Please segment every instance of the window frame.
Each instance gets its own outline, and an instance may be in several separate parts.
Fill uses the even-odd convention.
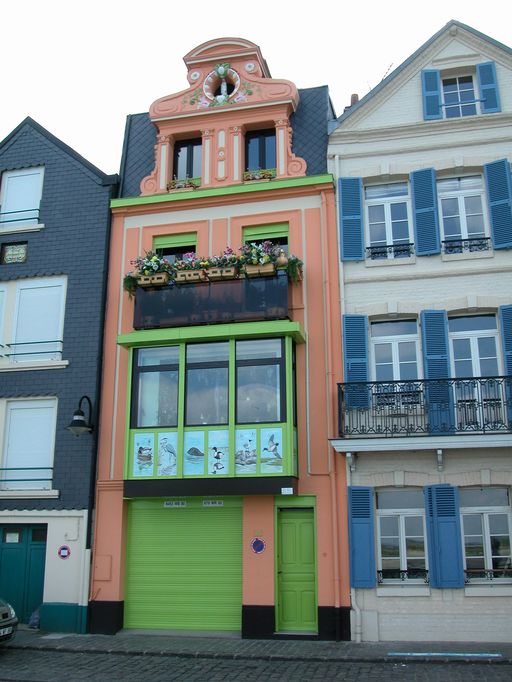
[[[178,181],[187,179],[202,178],[202,165],[203,161],[202,138],[200,137],[175,140],[173,151],[173,156],[172,179]],[[186,149],[185,172],[185,176],[178,175],[179,158],[179,154],[182,149]],[[193,173],[194,169],[194,149],[198,148],[200,149],[200,157],[199,161],[201,166],[199,175]]]
[[[244,149],[244,172],[255,172],[259,170],[272,170],[277,168],[277,137],[275,128],[263,128],[265,129],[252,130],[245,132]],[[252,140],[258,140],[258,168],[249,167],[249,145]],[[274,141],[274,159],[267,159],[266,143],[262,144],[262,141],[272,138]],[[272,165],[268,161],[273,161]]]
[[[493,555],[492,554],[491,535],[489,525],[489,517],[494,514],[506,515],[508,524],[509,546],[512,549],[512,506],[510,503],[510,489],[506,487],[509,500],[509,506],[476,505],[474,506],[463,506],[461,501],[460,509],[462,553],[466,584],[489,584],[490,581],[497,581],[501,583],[512,583],[512,550],[508,560],[508,565],[504,570],[510,570],[510,576],[495,576],[494,574],[490,577],[489,572],[493,572],[501,569],[493,569],[492,562]],[[481,570],[488,575],[472,578],[468,575],[465,537],[475,535],[473,534],[465,534],[464,529],[464,516],[469,516],[472,515],[479,515],[481,519],[484,568]]]
[[[419,323],[416,319],[404,319],[402,320],[376,320],[370,321],[370,355],[371,373],[372,381],[382,383],[386,383],[394,381],[405,383],[410,382],[419,381],[423,378],[421,358],[420,336]],[[407,379],[395,378],[400,372],[399,344],[414,342],[415,344],[417,375],[416,379]],[[392,344],[392,357],[393,379],[387,380],[377,379],[377,366],[375,350],[376,345]],[[394,334],[374,337],[372,333],[373,326],[382,322],[392,323],[409,322],[414,322],[416,325],[416,334]]]
[[[161,346],[164,348],[178,347],[178,363],[167,363],[163,365],[154,365],[140,366],[138,363],[139,354],[141,350],[147,350],[147,348],[138,348],[134,349],[132,362],[133,372],[131,397],[130,406],[130,426],[132,429],[155,428],[160,428],[164,427],[173,428],[177,427],[179,420],[179,402],[180,374],[180,347],[176,343],[171,346]],[[163,372],[166,371],[177,371],[178,375],[177,379],[176,406],[176,424],[157,424],[138,426],[140,387],[140,375],[145,374]]]
[[[472,71],[462,70],[452,74],[441,71],[440,76],[441,105],[443,114],[443,119],[446,120],[465,118],[469,116],[478,116],[482,114],[481,107],[481,94],[479,91],[478,79],[476,77],[476,73]],[[457,102],[447,103],[446,100],[445,81],[456,79],[456,91],[459,98]],[[461,89],[459,79],[464,78],[471,78],[472,87],[467,89],[473,91],[473,99],[464,101],[460,98],[461,92],[464,92],[464,88]],[[459,114],[454,116],[447,116],[447,109],[455,109],[457,106],[459,110]],[[471,113],[462,113],[463,108],[472,105],[475,107],[475,111]]]
[[[11,233],[28,231],[40,228],[39,214],[43,188],[45,171],[44,166],[35,166],[33,167],[15,170],[5,170],[1,173],[0,184],[0,233]],[[17,213],[26,211],[30,211],[36,214],[33,218],[26,218],[27,222],[23,223],[23,218],[9,222],[2,219],[4,205],[7,200],[8,190],[7,186],[10,178],[28,176],[36,173],[39,177],[39,184],[36,194],[38,195],[37,206],[12,212]]]
[[[38,462],[38,464],[47,464],[49,466],[23,467],[23,469],[36,472],[35,477],[23,480],[23,471],[20,475],[21,481],[10,480],[15,486],[8,486],[9,479],[5,477],[6,471],[0,471],[0,493],[8,491],[32,491],[35,495],[39,491],[52,491],[53,480],[58,406],[58,397],[47,396],[43,397],[4,399],[4,430],[2,446],[0,453],[0,461],[3,468],[12,468],[8,450],[8,446],[11,441],[11,415],[15,409],[26,407],[30,409],[45,407],[50,409],[49,437],[47,451],[48,459],[44,462]],[[24,487],[23,484],[32,481],[43,484],[34,486],[29,485]],[[45,480],[44,471],[51,471],[51,476]],[[15,470],[14,477],[18,476]],[[37,481],[40,477],[43,481]],[[40,476],[38,470],[42,471]]]
[[[427,535],[425,506],[419,507],[400,507],[379,509],[378,504],[379,493],[386,492],[414,492],[413,489],[375,490],[376,496],[375,512],[376,518],[376,533],[375,533],[377,549],[376,555],[377,559],[377,572],[379,577],[378,584],[401,584],[422,585],[428,583],[429,559],[429,552]],[[400,576],[395,578],[384,577],[382,565],[382,545],[381,518],[398,518],[398,556],[400,566],[399,570]],[[407,557],[406,541],[408,537],[405,532],[405,520],[408,517],[421,518],[423,535],[423,544],[424,552],[423,557],[425,576],[409,578],[407,560],[415,557]],[[422,495],[422,491],[414,491]]]
[[[364,184],[364,223],[366,250],[366,258],[372,260],[399,260],[413,257],[413,237],[412,203],[410,181],[403,182]],[[385,244],[380,242],[376,243],[371,241],[371,225],[370,216],[370,208],[374,206],[383,206],[384,212],[384,223],[386,240]],[[404,222],[402,221],[393,221],[391,213],[393,204],[405,204],[407,219],[407,242],[393,239],[393,222]],[[368,189],[380,187],[389,187],[393,185],[405,185],[407,189],[406,194],[371,198],[367,198],[366,194]]]
[[[498,372],[496,376],[501,376],[503,372],[503,354],[501,353],[500,338],[497,315],[472,315],[452,316],[448,318],[448,335],[451,373],[454,379],[475,378],[485,378],[492,375],[482,375],[479,364],[481,360],[478,350],[478,339],[483,338],[495,338],[495,344],[497,368]],[[455,359],[453,340],[468,339],[470,342],[471,358],[473,373],[472,377],[456,377]],[[455,319],[470,318],[475,317],[493,317],[496,323],[494,329],[475,329],[459,331],[454,331],[450,330],[450,321]]]
[[[447,178],[436,178],[436,189],[441,237],[445,253],[462,253],[464,241],[469,243],[469,251],[481,251],[491,249],[490,227],[489,212],[484,177],[483,174],[462,176]],[[481,235],[471,236],[468,230],[468,215],[466,208],[465,199],[476,196],[480,198],[482,212],[483,230]],[[445,218],[443,210],[443,199],[453,199],[457,201],[460,236],[456,237],[446,235],[445,226]],[[447,180],[461,180],[478,176],[482,186],[478,189],[463,189],[440,191],[440,183]],[[470,246],[473,241],[475,246]]]
[[[224,426],[229,425],[230,417],[230,383],[231,359],[230,340],[217,340],[219,341],[188,343],[185,344],[184,381],[184,401],[183,405],[184,415],[183,423],[184,427],[215,426]],[[199,370],[210,369],[227,369],[226,382],[226,413],[227,417],[226,421],[202,422],[188,422],[188,389],[189,379],[188,375],[189,369]],[[227,360],[217,360],[190,362],[186,356],[188,347],[211,344],[225,344],[228,346]]]

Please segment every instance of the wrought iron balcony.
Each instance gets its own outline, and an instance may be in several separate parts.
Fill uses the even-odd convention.
[[[412,581],[417,582],[422,580],[425,584],[429,584],[429,572],[425,569],[413,569],[409,570],[391,569],[377,570],[377,583],[380,585],[387,581],[399,581],[403,582]]]
[[[477,237],[479,238],[461,239],[451,239],[442,241],[444,254],[468,253],[488,251],[491,247],[491,240],[487,237]]]
[[[398,243],[400,244],[382,245],[377,245],[366,247],[366,257],[372,260],[394,258],[408,258],[412,256],[414,251],[414,245],[411,243]]]
[[[268,277],[243,278],[210,282],[187,283],[170,286],[144,288],[138,287],[135,293],[134,328],[138,330],[236,322],[288,319],[288,276],[284,270],[278,270],[274,276]]]
[[[501,568],[497,569],[467,569],[464,571],[465,581],[466,584],[470,584],[474,582],[481,582],[485,581],[489,582],[498,579],[504,579],[508,581],[512,581],[512,566],[508,565],[511,559],[504,557],[504,562],[508,562]]]
[[[457,435],[465,433],[489,433],[510,432],[512,428],[512,376],[478,378],[381,382],[352,382],[338,385],[339,436],[344,438],[393,437],[437,435]]]

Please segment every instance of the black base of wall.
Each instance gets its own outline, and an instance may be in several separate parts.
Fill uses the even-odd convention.
[[[346,641],[350,641],[351,637],[350,628],[350,607],[318,607],[318,633],[296,633],[283,633],[275,632],[275,606],[259,606],[243,605],[242,610],[242,639],[296,639]]]
[[[124,606],[124,602],[120,601],[89,601],[88,618],[88,632],[95,634],[114,634],[123,628]]]

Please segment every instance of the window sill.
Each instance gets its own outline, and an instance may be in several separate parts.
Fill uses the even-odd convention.
[[[38,361],[12,362],[6,363],[0,362],[0,372],[22,371],[33,370],[41,370],[65,368],[69,365],[69,361],[65,360],[56,360],[54,361]]]
[[[496,582],[492,584],[479,584],[467,585],[464,589],[465,596],[470,597],[512,597],[512,582],[508,582],[498,583]]]
[[[0,499],[57,499],[60,495],[60,491],[55,489],[47,490],[40,490],[32,489],[30,490],[0,490]]]
[[[377,588],[377,597],[415,597],[430,596],[430,587],[424,584],[412,585],[409,584],[405,585],[382,585]]]
[[[39,223],[34,225],[19,226],[5,229],[0,227],[0,235],[4,236],[7,235],[21,233],[26,232],[30,232],[39,231],[45,228],[45,224]]]
[[[400,258],[378,259],[373,260],[371,259],[365,259],[365,267],[372,267],[393,266],[414,264],[416,261],[416,256],[414,255],[407,258]]]
[[[490,258],[494,257],[494,250],[483,251],[462,253],[456,253],[450,254],[442,253],[441,256],[442,261],[475,260],[473,259]]]

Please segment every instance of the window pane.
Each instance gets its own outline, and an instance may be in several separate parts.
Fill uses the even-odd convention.
[[[374,223],[369,226],[370,240],[371,245],[375,245],[381,243],[386,245],[386,232],[385,223]]]
[[[187,347],[187,364],[191,364],[215,362],[227,362],[229,358],[229,342],[220,342],[218,343],[194,344],[189,344]]]
[[[388,491],[377,491],[377,507],[380,509],[419,509],[424,507],[424,496],[422,490],[392,490]]]
[[[492,555],[494,557],[508,557],[510,554],[510,540],[508,535],[504,536],[493,536],[490,538]]]
[[[62,357],[62,330],[65,286],[63,281],[41,280],[41,284],[20,284],[18,292],[18,310],[17,315],[12,359],[16,361],[51,359],[57,360]]]
[[[377,205],[372,205],[368,207],[368,211],[369,219],[370,223],[377,223],[385,221],[385,215],[384,206],[381,204]]]
[[[371,324],[371,333],[372,337],[393,336],[407,334],[417,334],[417,325],[415,320],[399,320],[401,321],[385,322],[376,322]]]
[[[472,216],[467,216],[466,221],[468,234],[468,238],[484,236],[485,233],[484,228],[484,221],[482,215],[476,215]]]
[[[481,536],[465,536],[465,546],[466,556],[471,557],[477,557],[484,556],[483,539]]]
[[[186,387],[186,425],[219,424],[226,424],[228,420],[228,368],[215,368],[188,369]]]
[[[404,202],[400,202],[398,203],[392,203],[390,206],[391,214],[392,221],[407,220],[407,204]]]
[[[257,170],[260,168],[259,161],[259,140],[255,137],[246,140],[246,162],[247,170]]]
[[[482,520],[481,515],[477,514],[464,514],[463,519],[464,535],[482,535]]]
[[[388,363],[392,361],[392,345],[389,343],[379,343],[374,345],[375,359],[376,363],[380,364],[383,363]]]
[[[468,489],[462,488],[460,490],[460,502],[462,507],[469,507],[474,506],[478,507],[485,506],[509,506],[509,499],[508,490],[505,488],[494,488],[490,487],[488,488],[475,489],[473,488]]]
[[[281,402],[279,369],[279,365],[260,366],[243,366],[237,368],[237,423],[259,423],[281,421],[280,406]]]
[[[408,195],[408,183],[392,183],[390,184],[369,186],[365,188],[365,199],[371,199]]]
[[[199,143],[193,145],[192,150],[192,177],[202,177],[202,145]]]
[[[444,231],[444,235],[446,239],[455,238],[461,238],[461,231],[460,220],[457,216],[452,218],[444,218],[443,223]]]
[[[471,345],[469,339],[453,339],[453,352],[455,360],[471,359]]]
[[[406,537],[406,553],[407,557],[424,557],[425,553],[424,548],[424,540],[422,536],[418,537]]]
[[[185,179],[187,176],[187,169],[188,151],[186,146],[178,146],[175,152],[175,161],[174,172],[173,174],[176,179]]]
[[[442,199],[441,206],[442,204],[442,212],[444,217],[459,216],[459,211],[458,200],[455,198],[451,198],[447,199]]]
[[[276,168],[276,142],[275,135],[273,134],[271,135],[267,135],[264,140],[265,144],[265,168]]]
[[[380,516],[380,528],[382,536],[394,536],[398,537],[399,528],[398,524],[399,520],[398,516]]]
[[[282,357],[282,342],[278,339],[267,339],[263,340],[237,341],[236,344],[236,360],[242,360],[275,358],[277,359]]]
[[[509,534],[508,518],[507,514],[489,514],[489,529],[491,534]]]
[[[468,196],[464,197],[465,210],[467,215],[471,215],[482,214],[482,204],[481,197],[477,195],[478,196]]]
[[[406,536],[423,536],[423,520],[421,516],[405,516],[404,519],[405,530]]]
[[[178,388],[178,372],[175,370],[163,372],[147,372],[139,374],[139,399],[137,417],[137,427],[154,426],[177,426]]]
[[[399,358],[400,362],[416,362],[416,346],[415,342],[401,342],[398,344]]]
[[[398,537],[385,537],[381,536],[381,557],[399,557],[399,541]]]
[[[170,347],[163,347],[139,349],[137,353],[137,364],[139,367],[150,366],[155,366],[171,364],[177,364],[179,361],[179,346],[172,346]]]
[[[479,316],[454,317],[449,319],[449,330],[452,332],[496,329],[496,319],[494,315],[483,315]]]

